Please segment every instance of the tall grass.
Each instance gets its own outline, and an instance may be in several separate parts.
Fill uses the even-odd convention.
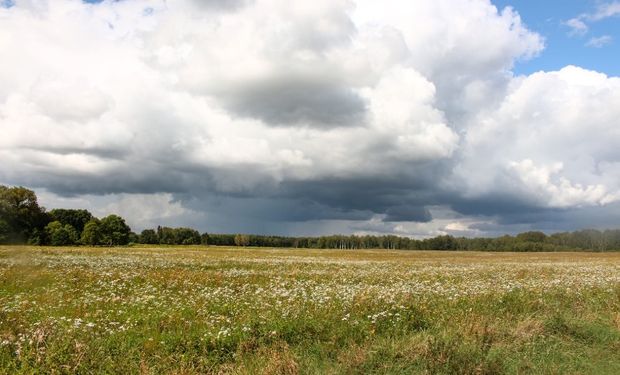
[[[0,373],[171,373],[312,374],[401,373],[458,374],[549,373],[620,373],[620,254],[561,253],[521,254],[373,251],[284,250],[223,248],[56,248],[0,247]]]

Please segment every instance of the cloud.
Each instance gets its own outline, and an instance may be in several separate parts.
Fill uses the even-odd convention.
[[[570,207],[584,205],[601,205],[613,202],[620,199],[620,194],[609,194],[605,186],[601,184],[584,186],[573,183],[565,177],[558,177],[557,181],[553,181],[553,177],[561,174],[563,167],[563,163],[559,162],[549,166],[536,166],[531,159],[526,159],[519,162],[510,162],[508,169],[514,172],[517,181],[530,191],[541,197],[543,204],[547,204],[550,207]]]
[[[604,205],[618,200],[620,187],[616,180],[618,176],[613,162],[619,155],[615,147],[620,135],[615,130],[620,113],[614,104],[620,99],[620,79],[580,68],[570,66],[556,72],[541,72],[515,80],[510,91],[496,111],[480,114],[473,125],[468,128],[461,160],[455,169],[461,180],[466,196],[474,198],[497,196],[498,192],[522,203],[524,207],[559,208]]]
[[[393,233],[422,236],[450,233],[473,234],[484,232],[475,225],[486,225],[493,234],[502,225],[543,220],[568,210],[613,206],[619,189],[616,121],[619,90],[617,79],[574,67],[516,78],[511,71],[516,61],[534,58],[544,49],[544,38],[527,28],[512,8],[498,9],[487,0],[377,1],[322,0],[293,3],[282,0],[231,1],[104,1],[92,5],[70,0],[20,1],[10,8],[0,8],[0,49],[7,51],[0,74],[0,181],[38,188],[49,206],[75,203],[102,214],[114,210],[126,216],[136,228],[161,224],[183,224],[210,231],[285,233]]]
[[[594,11],[589,13],[583,13],[576,17],[568,20],[564,24],[571,28],[571,34],[576,35],[585,35],[589,30],[588,22],[589,23],[597,22],[612,17],[620,15],[620,1],[615,1],[611,2],[607,2],[599,3]],[[588,45],[594,40],[600,38],[592,38]]]
[[[366,109],[366,105],[362,98],[354,91],[344,86],[336,85],[332,82],[322,82],[307,77],[301,80],[294,77],[280,77],[260,82],[248,83],[241,90],[219,94],[225,98],[223,101],[226,108],[240,115],[261,120],[268,124],[279,126],[289,126],[295,124],[322,127],[351,126],[363,123]]]
[[[402,205],[399,205],[388,208],[386,211],[386,216],[383,220],[386,222],[428,222],[432,220],[432,217],[430,212],[427,208],[423,207]]]
[[[586,34],[589,30],[589,29],[588,25],[584,22],[582,18],[578,17],[579,18],[574,18],[567,20],[564,24],[572,29],[571,32],[574,35],[582,35]]]
[[[585,18],[592,21],[597,21],[616,16],[620,15],[620,1],[614,1],[607,3],[602,3],[598,5],[596,11],[593,13],[585,15]]]
[[[586,44],[586,46],[596,48],[601,48],[613,42],[613,38],[612,37],[608,35],[603,35],[605,36],[591,38]]]

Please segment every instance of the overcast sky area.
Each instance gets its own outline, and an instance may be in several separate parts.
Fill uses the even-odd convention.
[[[589,228],[620,228],[620,1],[450,0],[161,0],[88,1],[71,0],[0,0],[0,184],[25,186],[35,190],[45,208],[86,208],[99,217],[113,212],[125,217],[134,231],[161,225],[194,227],[202,232],[313,235],[340,233],[405,235],[419,238],[444,234],[459,236],[488,236],[532,230],[551,232]]]

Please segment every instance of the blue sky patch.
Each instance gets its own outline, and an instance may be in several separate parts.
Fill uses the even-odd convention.
[[[492,0],[499,9],[509,6],[513,7],[520,15],[522,20],[528,28],[544,36],[546,40],[546,48],[539,56],[529,61],[521,61],[516,63],[515,70],[516,74],[529,74],[542,70],[547,71],[558,70],[567,65],[574,65],[616,76],[620,75],[620,1],[611,1],[605,2],[590,0],[564,0],[560,2],[524,0]],[[600,14],[599,12],[606,9],[607,13]]]
[[[10,8],[14,6],[15,4],[16,3],[12,0],[0,0],[0,7],[5,8]]]

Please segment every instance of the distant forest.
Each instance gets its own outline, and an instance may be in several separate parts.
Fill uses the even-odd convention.
[[[0,244],[19,244],[65,246],[83,245],[88,246],[121,246],[135,244],[246,246],[333,249],[366,249],[506,251],[534,252],[539,251],[620,251],[620,230],[609,230],[601,231],[591,229],[547,235],[539,231],[530,231],[513,236],[507,235],[495,238],[469,238],[446,235],[421,240],[391,235],[378,236],[372,235],[335,235],[315,237],[291,237],[262,235],[201,233],[194,229],[161,227],[143,230],[140,234],[133,233],[122,217],[113,214],[99,219],[85,209],[55,209],[47,211],[38,204],[36,193],[24,187],[9,187],[0,185]]]

